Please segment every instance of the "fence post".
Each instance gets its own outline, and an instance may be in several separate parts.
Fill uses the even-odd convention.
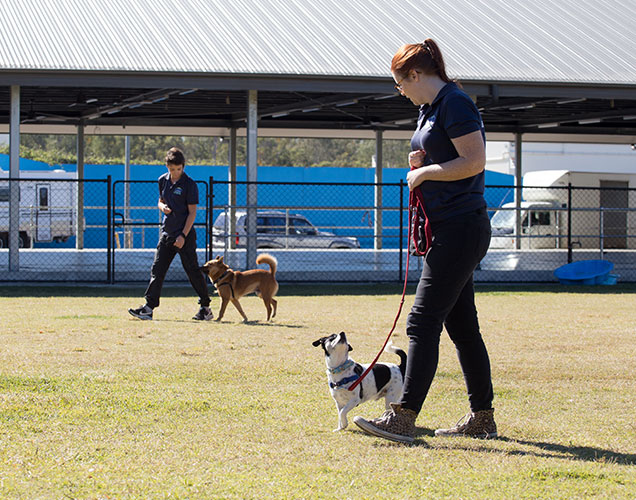
[[[213,209],[214,205],[213,201],[214,197],[214,183],[213,176],[209,176],[209,190],[208,211],[207,234],[208,240],[208,244],[206,250],[206,262],[210,259],[211,255],[213,258],[213,224],[214,220],[213,215]]]
[[[111,175],[107,175],[107,180],[107,279],[108,283],[113,284],[114,282],[114,278],[112,254],[112,220],[113,214],[112,195],[111,191],[112,181]]]
[[[404,180],[400,178],[400,190],[399,229],[399,273],[398,282],[402,281],[403,263],[403,217],[404,205],[403,201],[404,185]],[[406,219],[410,219],[410,213],[408,218]]]
[[[568,225],[567,236],[568,258],[568,264],[573,262],[572,235],[572,184],[568,182],[568,210],[567,215]]]

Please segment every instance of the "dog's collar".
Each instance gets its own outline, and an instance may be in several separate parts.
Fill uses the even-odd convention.
[[[351,376],[343,379],[338,382],[334,383],[333,382],[329,382],[329,387],[333,389],[338,388],[350,383],[351,382],[353,382],[359,378],[359,376],[357,375],[353,375]]]
[[[228,274],[230,270],[228,268],[224,273],[215,280],[213,280],[213,282],[215,285],[223,278]]]
[[[354,361],[350,359],[349,359],[344,363],[334,368],[327,368],[327,372],[332,374],[336,374],[342,372],[347,369],[354,365]]]

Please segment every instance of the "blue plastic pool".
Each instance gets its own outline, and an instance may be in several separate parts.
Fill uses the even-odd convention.
[[[570,285],[586,285],[603,284],[607,282],[609,278],[610,272],[613,268],[613,263],[605,260],[583,260],[564,265],[558,268],[554,271],[554,275],[559,279],[560,283]]]

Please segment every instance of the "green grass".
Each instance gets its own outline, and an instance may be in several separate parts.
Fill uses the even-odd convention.
[[[277,320],[267,325],[262,301],[252,296],[241,301],[252,324],[239,324],[239,314],[230,306],[223,323],[199,323],[189,320],[198,307],[189,288],[168,288],[152,323],[132,319],[125,310],[139,304],[143,287],[2,287],[0,297],[0,498],[48,499],[243,498],[485,498],[491,499],[636,498],[636,306],[636,287],[479,287],[477,301],[482,329],[492,360],[497,424],[502,438],[490,441],[434,438],[434,428],[451,425],[468,410],[463,380],[452,344],[443,333],[438,374],[417,423],[419,429],[415,446],[398,445],[362,434],[351,422],[354,415],[377,416],[384,410],[381,402],[367,403],[349,413],[350,428],[336,434],[336,409],[327,389],[322,350],[311,346],[312,341],[330,332],[347,331],[356,361],[369,362],[379,349],[393,320],[399,301],[400,286],[282,285]],[[411,287],[393,342],[405,348],[404,323],[413,298]],[[381,360],[398,361],[385,353]]]

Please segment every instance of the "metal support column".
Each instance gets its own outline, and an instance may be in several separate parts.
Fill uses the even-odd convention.
[[[19,271],[19,247],[20,213],[20,184],[16,181],[10,181],[9,186],[10,191],[9,206],[9,233],[8,237],[9,257],[9,271]],[[9,178],[18,180],[20,176],[19,164],[20,126],[20,86],[15,85],[10,87],[10,122],[9,135],[10,144],[9,148],[10,156],[10,165]]]
[[[85,143],[84,139],[85,123],[83,119],[79,121],[78,126],[76,147],[77,153],[77,177],[78,181],[77,185],[76,208],[76,213],[77,215],[75,223],[76,245],[76,249],[84,249],[84,186],[85,166],[84,161]]]
[[[247,153],[246,157],[247,183],[247,222],[246,226],[247,240],[246,268],[249,269],[256,267],[256,259],[257,207],[257,187],[256,183],[257,179],[257,122],[258,118],[257,111],[258,103],[256,90],[248,90],[248,97],[247,124]]]
[[[382,185],[383,179],[383,130],[376,130],[375,137],[376,135],[375,173],[374,201],[374,249],[378,250],[382,249],[382,232],[383,222],[382,218],[383,210]]]
[[[229,230],[229,247],[233,249],[236,248],[236,239],[234,236],[236,233],[236,216],[235,218],[237,200],[236,195],[237,167],[237,132],[235,127],[231,127],[230,132],[228,151],[228,204],[229,208],[227,216]]]
[[[124,230],[124,248],[128,249],[133,247],[132,242],[132,227],[127,225],[130,221],[130,182],[131,178],[130,171],[130,136],[126,135],[125,138],[125,157],[124,188],[124,223],[125,221]]]
[[[515,188],[515,193],[514,197],[515,205],[515,249],[521,249],[521,237],[522,232],[521,219],[522,181],[522,133],[515,133],[515,174],[514,178]]]

